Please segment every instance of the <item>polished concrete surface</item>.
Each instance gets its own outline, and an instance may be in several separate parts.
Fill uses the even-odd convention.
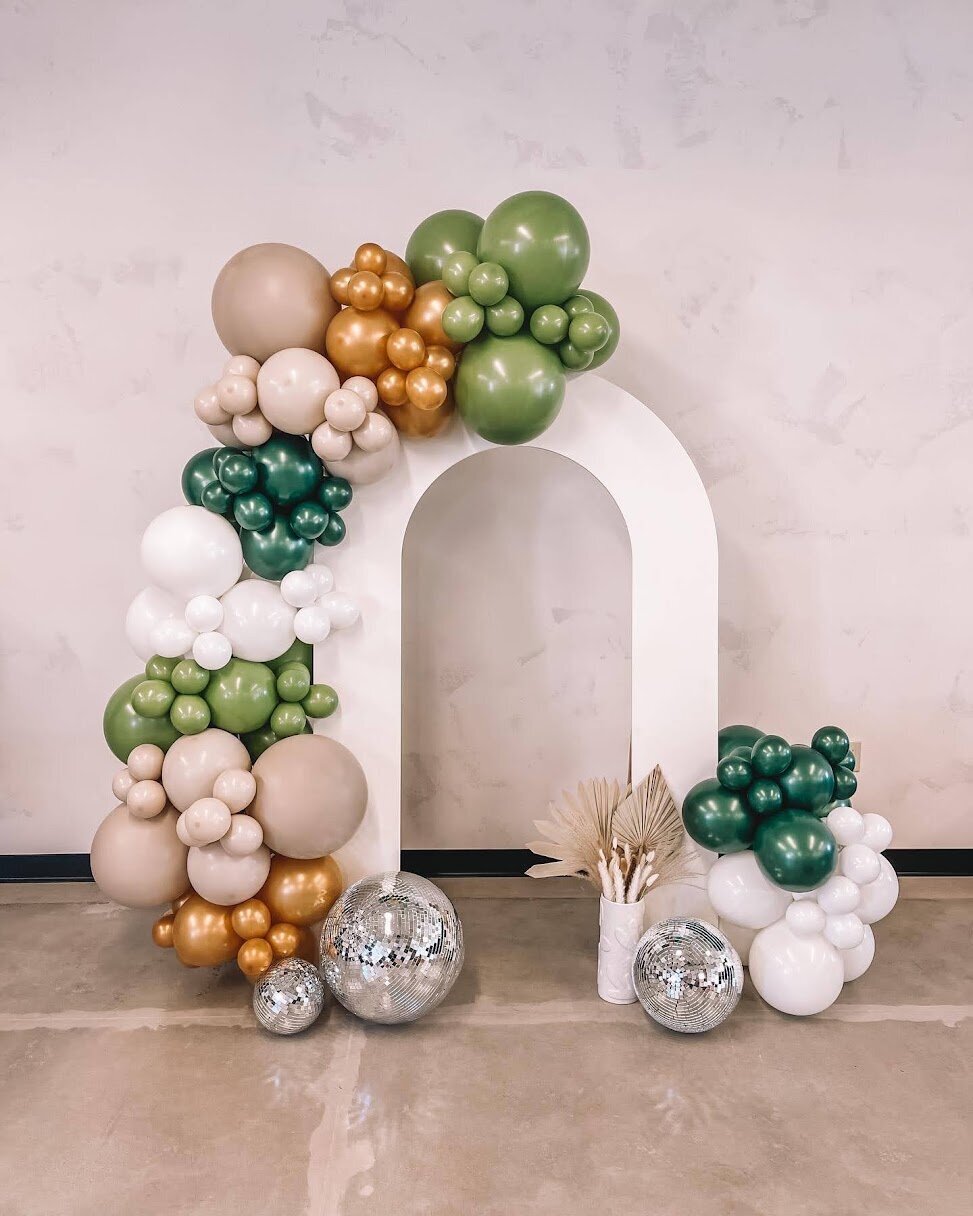
[[[652,1024],[638,1006],[606,1006],[594,994],[597,905],[567,889],[492,881],[449,884],[466,928],[468,965],[447,1003],[421,1023],[398,1028],[367,1027],[333,1005],[305,1035],[280,1040],[255,1028],[246,984],[235,970],[189,971],[149,942],[150,915],[105,905],[91,886],[9,888],[0,892],[3,959],[0,981],[0,1208],[1,1216],[262,1216],[272,1214],[439,1216],[793,1216],[897,1215],[966,1216],[972,1210],[973,892],[969,880],[916,884],[877,930],[877,961],[826,1014],[814,1019],[789,1019],[765,1007],[748,988],[733,1017],[709,1036],[678,1036]]]

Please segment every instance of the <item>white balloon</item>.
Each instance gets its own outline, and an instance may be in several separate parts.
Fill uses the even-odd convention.
[[[317,583],[314,577],[306,569],[292,571],[286,574],[280,584],[280,592],[287,604],[295,608],[307,607],[313,604],[320,593],[317,588]]]
[[[839,996],[844,980],[844,966],[839,952],[820,934],[798,936],[783,920],[758,932],[751,946],[749,957],[750,978],[759,995],[770,1005],[784,1013],[800,1016],[814,1015],[829,1007]],[[811,906],[797,902],[794,907]]]
[[[354,392],[362,399],[367,411],[372,412],[378,404],[378,391],[374,382],[364,376],[354,376],[345,380],[341,386],[344,389]]]
[[[860,945],[864,937],[864,925],[858,916],[853,913],[847,913],[828,916],[824,930],[824,937],[839,950],[852,949]]]
[[[817,902],[826,914],[830,916],[854,912],[861,900],[860,888],[851,879],[841,875],[832,875],[822,886],[816,889]]]
[[[862,940],[858,946],[840,951],[844,970],[844,976],[846,983],[858,978],[866,972],[874,959],[875,949],[875,940],[873,932],[870,926],[865,924]]]
[[[857,915],[865,924],[873,924],[883,918],[892,910],[898,898],[899,888],[898,878],[893,867],[886,857],[878,855],[880,870],[878,878],[874,881],[861,886],[861,902],[857,910]]]
[[[330,567],[322,563],[313,563],[305,568],[304,572],[314,580],[317,596],[321,596],[331,591],[334,586],[334,576]]]
[[[295,637],[295,609],[285,601],[277,585],[257,579],[252,579],[237,584],[222,597],[224,616],[222,631],[229,641],[234,655],[245,660],[263,662],[280,657],[293,642]]]
[[[344,628],[349,627],[357,622],[360,616],[360,608],[351,596],[345,593],[332,591],[322,598],[321,605],[328,613],[333,628]]]
[[[205,797],[194,802],[180,817],[182,831],[190,844],[196,846],[208,845],[221,839],[231,827],[232,815],[227,805],[215,797]]]
[[[880,872],[879,855],[867,846],[860,843],[847,846],[840,851],[838,863],[838,867],[841,873],[860,886],[870,883],[879,877]]]
[[[138,657],[145,662],[158,652],[154,649],[151,639],[152,631],[159,625],[168,620],[181,620],[183,615],[183,601],[158,587],[148,586],[139,591],[130,603],[125,620],[126,637]]]
[[[195,639],[192,645],[192,651],[193,657],[200,667],[210,671],[219,670],[229,662],[233,653],[230,641],[223,633],[215,632],[200,633]]]
[[[192,646],[195,635],[182,616],[162,621],[151,630],[150,637],[154,653],[169,658],[178,658],[186,654]]]
[[[194,630],[199,633],[208,632],[219,629],[223,618],[223,609],[219,599],[212,596],[204,595],[194,597],[186,604],[185,613],[185,622]]]
[[[785,912],[791,901],[790,894],[770,882],[760,870],[753,852],[747,851],[723,855],[712,866],[707,876],[707,891],[711,904],[718,915],[733,924],[754,930],[763,928],[777,921]]]
[[[826,915],[815,901],[792,901],[786,911],[785,917],[787,926],[796,934],[803,937],[818,934],[826,927]]]
[[[837,807],[827,815],[825,822],[840,846],[848,846],[861,841],[864,833],[864,824],[862,815],[852,807]]]
[[[221,847],[228,853],[235,857],[246,856],[257,851],[263,843],[263,830],[261,824],[249,815],[239,814],[233,817],[229,830],[220,840]]]
[[[328,612],[323,608],[317,605],[299,609],[294,618],[294,631],[298,639],[307,644],[313,645],[324,641],[329,635],[331,627],[331,621]]]
[[[205,846],[190,848],[187,865],[190,884],[201,897],[213,903],[225,906],[232,905],[254,897],[263,885],[269,873],[271,857],[269,849],[262,845],[253,852],[243,856],[235,856],[227,852],[220,843],[213,843]]]
[[[187,599],[199,595],[221,596],[239,579],[243,566],[241,543],[236,531],[226,519],[201,507],[186,505],[169,509],[152,520],[141,539],[141,557],[144,569],[152,582],[173,594]]]
[[[877,853],[882,853],[891,843],[893,836],[892,824],[884,817],[875,813],[867,813],[863,815],[864,833],[861,843],[868,846]]]

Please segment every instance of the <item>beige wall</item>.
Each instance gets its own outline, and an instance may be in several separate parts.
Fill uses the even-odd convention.
[[[627,331],[610,376],[652,405],[692,453],[710,492],[721,538],[722,719],[755,719],[796,738],[833,719],[865,741],[864,803],[891,816],[900,846],[972,844],[973,682],[969,620],[973,366],[971,8],[960,0],[750,3],[444,4],[72,4],[49,1],[0,13],[0,143],[5,173],[0,305],[4,393],[1,840],[4,851],[80,851],[110,802],[99,715],[109,691],[136,668],[121,634],[125,604],[139,585],[137,538],[151,515],[178,500],[178,470],[204,440],[189,403],[222,358],[208,319],[208,291],[221,262],[240,246],[269,238],[301,244],[335,267],[365,238],[400,248],[417,219],[442,205],[487,210],[508,192],[535,186],[567,193],[586,215],[594,240],[590,283],[615,301]],[[566,571],[525,562],[533,605],[556,604]],[[486,671],[491,640],[450,635],[451,659]],[[448,711],[435,704],[417,728],[433,751]],[[593,680],[600,679],[601,636],[580,641]],[[541,683],[520,687],[529,709],[547,694]],[[469,804],[453,798],[457,819],[478,821]],[[488,766],[473,738],[468,763]]]

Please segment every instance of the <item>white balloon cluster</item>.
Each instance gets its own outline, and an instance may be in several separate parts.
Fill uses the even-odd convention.
[[[874,813],[861,814],[850,806],[833,808],[826,821],[839,846],[837,871],[815,890],[793,894],[776,886],[764,876],[752,851],[724,855],[711,868],[706,885],[710,901],[719,916],[732,924],[758,931],[750,947],[748,964],[753,985],[767,1003],[785,1013],[801,1015],[820,1013],[836,1000],[844,983],[859,978],[870,967],[876,946],[871,926],[890,912],[898,897],[898,881],[894,869],[882,854],[891,842],[893,829],[887,819]]]
[[[322,565],[312,565],[300,571],[293,571],[285,575],[280,585],[280,597],[293,611],[293,631],[298,639],[308,644],[317,644],[325,640],[333,629],[347,628],[355,624],[360,616],[359,606],[348,594],[334,591],[334,578],[330,569]]]

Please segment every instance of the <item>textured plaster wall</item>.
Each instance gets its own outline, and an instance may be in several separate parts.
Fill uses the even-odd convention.
[[[900,846],[973,844],[973,661],[970,630],[973,414],[972,8],[962,0],[795,0],[722,3],[327,3],[46,2],[0,5],[0,154],[4,168],[0,317],[3,400],[0,840],[5,851],[82,850],[110,802],[99,715],[110,689],[136,669],[121,632],[126,603],[139,584],[137,537],[154,513],[177,501],[181,463],[206,440],[189,403],[222,359],[208,316],[209,287],[222,261],[240,246],[271,238],[304,246],[335,267],[365,238],[400,248],[417,219],[442,205],[485,211],[508,192],[535,186],[569,194],[587,218],[594,242],[590,284],[615,301],[627,331],[609,375],[652,406],[692,453],[709,489],[721,538],[721,714],[803,736],[824,720],[839,720],[864,742],[864,803],[892,817]],[[491,638],[449,638],[450,654],[488,670]],[[535,602],[556,605],[561,574],[548,563]],[[450,721],[432,685],[424,739]],[[608,550],[596,556],[595,580],[622,579]],[[517,685],[531,714],[550,689]],[[604,637],[580,642],[595,675]],[[457,823],[471,820],[455,773]],[[471,737],[470,763],[486,763]]]

